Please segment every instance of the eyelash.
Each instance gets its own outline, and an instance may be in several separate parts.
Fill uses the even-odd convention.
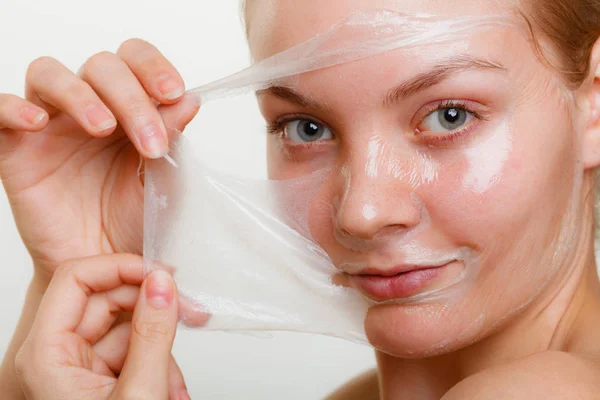
[[[282,142],[279,144],[280,150],[284,152],[291,161],[297,162],[301,161],[306,157],[310,155],[312,157],[321,152],[327,152],[328,144],[322,143],[318,142],[304,143],[299,143],[291,144]],[[267,122],[266,130],[268,135],[278,136],[279,138],[283,138],[285,125],[299,119],[303,119],[313,121],[319,124],[327,127],[333,132],[328,126],[328,125],[313,117],[303,114],[290,114],[283,117],[265,121]]]
[[[427,145],[434,145],[453,144],[468,135],[479,124],[471,122],[466,127],[460,128],[445,135],[422,135],[415,127],[415,136],[419,137],[426,142]],[[487,121],[488,119],[483,115],[475,110],[466,102],[454,100],[445,100],[438,103],[425,112],[418,125],[422,123],[425,118],[434,112],[447,109],[459,109],[470,113],[478,121]]]
[[[303,119],[313,121],[321,125],[327,126],[327,125],[315,118],[307,115],[301,114],[292,114],[284,117],[269,121],[267,121],[267,134],[272,135],[283,135],[283,130],[286,124],[299,119]]]
[[[415,127],[415,135],[425,141],[427,145],[446,144],[452,144],[469,134],[477,124],[471,122],[465,128],[461,128],[446,135],[422,135]],[[425,118],[425,117],[436,111],[453,108],[463,110],[472,114],[477,121],[489,121],[486,117],[471,107],[467,102],[454,100],[445,100],[438,103],[423,113],[424,117],[420,119],[419,125]],[[283,136],[283,131],[287,123],[300,119],[305,119],[310,120],[322,125],[327,126],[326,124],[313,117],[302,114],[292,114],[284,117],[273,120],[267,121],[267,134]]]

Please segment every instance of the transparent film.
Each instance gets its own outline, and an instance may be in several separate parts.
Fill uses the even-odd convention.
[[[183,134],[174,135],[168,158],[147,162],[145,174],[145,221],[144,254],[147,270],[160,266],[172,269],[182,297],[182,322],[188,326],[208,330],[237,331],[292,331],[321,334],[367,343],[363,322],[373,307],[431,305],[459,304],[469,298],[463,294],[479,290],[477,283],[491,278],[486,267],[502,254],[522,254],[494,245],[481,248],[456,232],[461,225],[452,219],[485,215],[487,203],[520,153],[513,127],[513,113],[519,99],[497,94],[493,114],[472,99],[428,105],[419,97],[425,86],[455,72],[459,88],[504,83],[511,86],[511,74],[498,65],[469,55],[481,31],[515,29],[513,19],[503,15],[444,19],[433,16],[410,16],[384,10],[358,11],[314,38],[261,61],[236,74],[190,91],[202,104],[198,115]],[[549,231],[559,250],[543,255],[548,265],[559,265],[570,256],[569,235],[580,210],[573,208],[580,184],[578,171],[569,171],[564,178],[573,195],[570,202],[555,213],[564,220],[559,230]],[[492,279],[507,278],[518,268],[527,271],[527,260],[505,258],[506,268],[496,268]],[[519,232],[504,232],[515,235],[515,246],[519,246]],[[206,324],[198,315],[209,314]],[[486,315],[468,319],[481,322]],[[522,185],[536,185],[523,178]],[[451,320],[461,324],[460,314]]]

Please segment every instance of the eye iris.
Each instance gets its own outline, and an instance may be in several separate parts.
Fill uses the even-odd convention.
[[[441,111],[444,111],[439,114],[439,121],[442,126],[447,129],[452,130],[456,129],[463,125],[466,121],[467,117],[466,111],[461,109],[455,108],[449,108]]]
[[[317,140],[323,135],[323,128],[318,124],[314,122],[310,121],[303,121],[298,124],[297,132],[300,138],[305,141],[309,142]]]

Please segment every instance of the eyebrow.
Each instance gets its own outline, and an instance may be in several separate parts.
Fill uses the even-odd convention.
[[[280,86],[274,86],[266,89],[260,90],[256,92],[257,97],[258,96],[269,94],[278,98],[282,100],[290,102],[295,104],[304,108],[316,110],[324,113],[329,111],[329,108],[325,105],[310,97],[305,96],[301,95],[293,90],[286,87]]]
[[[453,74],[469,70],[487,69],[505,72],[508,71],[503,65],[497,62],[465,56],[455,57],[435,66],[428,71],[418,75],[402,83],[398,86],[388,92],[384,99],[384,105],[389,106],[401,100],[404,100],[415,94],[438,84],[447,79]],[[330,110],[327,106],[310,97],[302,95],[289,88],[282,86],[275,86],[255,92],[257,96],[269,94],[285,101],[291,102],[304,108],[311,109],[326,113]]]
[[[384,105],[390,105],[402,100],[404,100],[415,94],[438,84],[447,79],[453,74],[469,70],[477,70],[486,69],[506,72],[507,70],[502,64],[492,61],[464,56],[460,56],[448,60],[442,64],[438,64],[428,71],[418,75],[404,82],[395,88],[389,91],[384,100]]]

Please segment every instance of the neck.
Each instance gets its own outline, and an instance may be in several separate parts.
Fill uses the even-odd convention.
[[[377,353],[381,394],[383,400],[393,400],[403,398],[438,399],[447,391],[462,380],[476,373],[531,355],[549,350],[571,352],[581,354],[600,354],[600,327],[596,321],[600,320],[600,285],[596,268],[594,249],[593,196],[589,196],[583,219],[587,223],[582,226],[575,259],[561,269],[562,273],[550,287],[515,318],[493,334],[466,348],[447,354],[430,358],[412,360],[396,358],[381,352]]]

